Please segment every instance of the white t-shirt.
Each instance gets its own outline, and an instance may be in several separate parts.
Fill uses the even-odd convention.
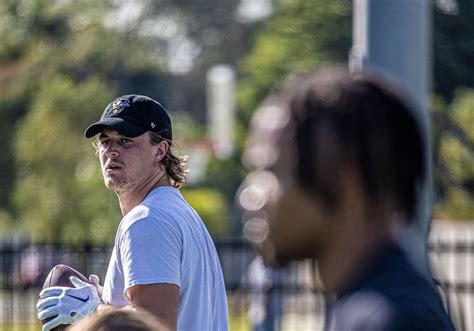
[[[228,321],[226,293],[220,262],[213,242],[198,214],[184,199],[178,189],[168,186],[163,186],[152,191],[141,204],[132,209],[122,220],[118,228],[114,246],[104,284],[103,302],[119,307],[129,304],[124,291],[135,285],[167,283],[179,285],[178,330],[192,331],[215,330],[228,330]]]

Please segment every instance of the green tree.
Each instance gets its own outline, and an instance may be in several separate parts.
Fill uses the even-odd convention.
[[[474,22],[472,18],[474,14],[474,3],[470,0],[458,0],[456,1],[437,1],[434,10],[434,93],[439,97],[435,103],[433,112],[434,144],[433,152],[434,158],[434,183],[437,201],[435,212],[435,218],[464,219],[474,219],[474,199],[473,168],[474,138],[473,134],[474,120],[472,110],[474,106],[472,94],[474,83],[473,69],[471,64],[474,60]]]
[[[0,100],[2,121],[0,131],[8,145],[1,160],[3,169],[0,195],[13,198],[2,206],[2,223],[40,239],[52,241],[76,241],[86,239],[97,241],[112,240],[115,226],[110,226],[119,220],[116,196],[104,189],[99,170],[99,166],[89,142],[83,138],[83,131],[88,124],[97,119],[106,104],[115,96],[137,90],[160,100],[167,92],[162,82],[164,75],[156,58],[154,48],[148,44],[146,38],[140,38],[137,31],[125,31],[104,26],[104,17],[111,9],[106,1],[98,1],[94,7],[82,2],[53,2],[31,1],[1,3],[0,20],[12,21],[17,27],[0,30],[0,35],[10,41],[3,48],[0,59],[3,65],[0,71]]]
[[[306,70],[324,62],[342,62],[347,60],[351,42],[351,26],[352,4],[350,0],[337,0],[333,1],[315,0],[311,1],[299,0],[283,0],[277,2],[274,14],[259,26],[253,37],[252,45],[249,53],[239,61],[239,77],[237,93],[239,122],[235,130],[236,136],[237,153],[232,161],[212,160],[208,166],[206,184],[214,188],[216,184],[230,197],[228,201],[233,203],[234,195],[245,174],[245,172],[240,163],[242,150],[245,144],[248,126],[251,116],[255,110],[271,90],[277,86],[291,73]],[[240,221],[236,226],[236,230],[241,228]]]
[[[439,201],[435,216],[444,217],[474,219],[472,196],[474,192],[472,175],[473,163],[472,157],[474,138],[468,132],[472,133],[474,124],[470,92],[455,90],[460,86],[474,87],[474,73],[472,68],[474,44],[472,38],[474,30],[473,12],[474,4],[471,0],[460,0],[451,2],[433,2],[434,20],[434,92],[439,96],[436,107],[438,111],[433,112],[434,126],[435,187]],[[327,62],[346,62],[351,42],[351,17],[352,1],[322,1],[282,0],[276,12],[266,23],[262,30],[256,34],[252,50],[240,63],[241,77],[239,84],[239,103],[242,126],[239,130],[241,138],[245,137],[245,129],[252,114],[272,88],[277,85],[290,74]]]
[[[470,220],[474,219],[474,111],[474,89],[460,88],[455,92],[453,102],[449,107],[441,108],[441,112],[434,113],[436,126],[439,128],[437,139],[438,144],[437,159],[435,171],[439,193],[439,202],[435,211],[435,217],[440,218],[459,219]]]
[[[114,223],[119,221],[119,210],[114,194],[104,190],[97,158],[90,143],[83,138],[83,127],[97,117],[97,110],[102,108],[105,103],[113,97],[113,91],[97,78],[75,85],[70,79],[57,76],[40,90],[31,109],[20,125],[17,131],[15,149],[18,168],[18,179],[14,194],[14,200],[18,213],[18,219],[22,229],[33,237],[50,241],[78,241],[87,238],[97,241],[104,241],[113,237]]]
[[[185,198],[193,207],[198,213],[202,219],[211,235],[215,236],[225,234],[229,231],[231,223],[230,211],[225,196],[216,189],[203,187],[197,188],[186,188],[182,190],[182,193]]]
[[[163,102],[172,111],[177,110],[202,116],[205,110],[205,71],[209,65],[222,61],[227,57],[235,59],[238,54],[229,46],[246,36],[237,32],[240,25],[231,19],[236,2],[211,0],[192,3],[184,1],[133,1],[134,8],[129,7],[131,2],[101,0],[95,1],[93,6],[88,2],[26,0],[22,1],[7,0],[0,3],[0,129],[1,139],[6,145],[0,158],[2,174],[0,181],[0,224],[27,232],[33,236],[51,241],[76,241],[84,239],[99,241],[109,240],[116,226],[109,226],[119,218],[115,196],[104,189],[97,164],[89,143],[83,139],[82,132],[87,124],[98,117],[104,106],[114,96],[135,92],[149,95]],[[173,61],[183,55],[189,56],[188,61]],[[205,191],[214,200],[218,199],[215,192]],[[230,28],[237,33],[228,34]],[[193,130],[192,137],[200,130]]]
[[[347,60],[351,42],[351,25],[352,3],[347,0],[326,1],[322,0],[307,1],[303,0],[281,1],[275,13],[267,22],[261,31],[256,35],[254,44],[250,54],[241,61],[241,78],[239,82],[239,104],[244,121],[248,122],[250,116],[257,106],[274,86],[287,78],[288,74],[304,70],[325,62],[343,62]]]

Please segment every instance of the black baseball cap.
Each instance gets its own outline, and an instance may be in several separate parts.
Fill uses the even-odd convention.
[[[156,101],[146,96],[140,95],[132,94],[119,97],[107,105],[99,121],[95,122],[87,128],[84,134],[86,138],[90,138],[100,133],[105,128],[110,128],[115,130],[120,134],[127,137],[136,137],[148,131],[154,132],[167,139],[172,141],[172,129],[170,117],[164,107]]]

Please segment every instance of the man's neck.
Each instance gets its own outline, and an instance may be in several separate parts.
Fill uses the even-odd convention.
[[[329,292],[336,294],[340,293],[358,279],[370,262],[379,251],[381,247],[394,240],[389,226],[370,227],[355,226],[342,232],[337,239],[329,243],[321,257],[318,260],[318,270],[324,286]]]
[[[118,196],[121,212],[124,217],[131,210],[142,202],[148,195],[151,191],[159,187],[164,186],[171,186],[167,173],[163,171],[154,176],[152,179],[140,186],[134,187],[126,191],[120,192],[115,192]]]
[[[344,198],[339,207],[334,213],[328,216],[332,217],[324,246],[318,259],[318,263],[323,284],[329,292],[337,294],[344,290],[360,277],[370,262],[379,251],[381,247],[394,240],[393,225],[393,203],[390,199],[381,200],[373,205],[361,189],[362,186],[351,183],[345,192]]]

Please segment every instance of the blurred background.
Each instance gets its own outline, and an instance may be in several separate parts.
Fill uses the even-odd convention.
[[[268,93],[291,74],[328,62],[348,62],[352,41],[353,2],[348,0],[83,0],[1,0],[0,7],[0,330],[38,330],[34,309],[38,291],[48,271],[58,262],[69,264],[86,273],[96,272],[103,279],[120,214],[116,196],[104,188],[98,161],[90,142],[83,138],[84,128],[99,117],[108,102],[118,95],[134,93],[145,94],[161,102],[170,112],[174,127],[175,146],[180,153],[189,156],[189,180],[182,192],[201,216],[215,240],[224,270],[228,291],[232,330],[251,330],[255,323],[269,320],[266,330],[321,329],[325,298],[312,285],[308,263],[302,262],[277,272],[265,269],[242,238],[242,221],[234,196],[246,173],[241,161],[251,117]],[[474,2],[470,0],[433,0],[430,4],[432,32],[429,110],[433,159],[433,222],[429,245],[430,258],[446,300],[456,319],[459,329],[472,329],[474,304]]]

